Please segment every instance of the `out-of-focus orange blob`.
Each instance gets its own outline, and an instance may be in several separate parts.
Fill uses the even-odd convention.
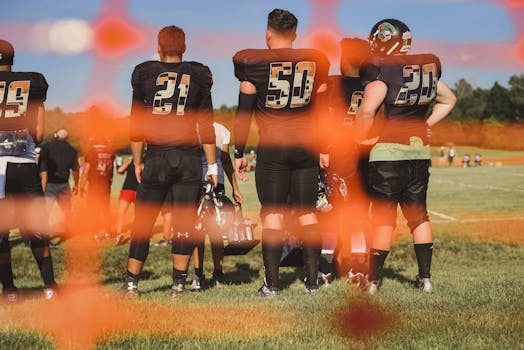
[[[94,26],[94,47],[96,52],[104,56],[115,57],[119,57],[140,46],[143,40],[143,36],[140,31],[133,27],[133,22],[125,18],[118,16],[102,17]]]
[[[311,33],[311,34],[306,41],[309,46],[318,50],[319,50],[325,54],[330,58],[334,58],[339,56],[340,52],[340,36],[332,31],[325,29],[320,29]]]
[[[517,56],[519,60],[520,63],[524,64],[524,37],[520,39],[520,40],[517,44]]]
[[[507,6],[514,7],[524,7],[524,0],[503,0],[502,2],[506,4]]]

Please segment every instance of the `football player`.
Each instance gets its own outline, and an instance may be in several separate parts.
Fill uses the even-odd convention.
[[[139,183],[136,201],[135,218],[132,230],[127,270],[125,277],[124,290],[127,296],[133,298],[138,296],[138,280],[149,251],[149,237],[161,207],[168,192],[172,194],[175,218],[172,248],[173,266],[173,286],[170,297],[176,298],[184,293],[189,260],[194,247],[192,236],[197,203],[200,193],[202,170],[200,144],[201,139],[208,166],[207,178],[217,186],[217,171],[211,95],[212,77],[209,68],[201,63],[181,60],[186,48],[184,30],[175,26],[167,26],[158,32],[158,51],[161,61],[147,61],[136,66],[132,74],[133,99],[131,111],[131,144],[137,179]],[[148,143],[145,159],[142,154],[144,143]]]
[[[54,298],[56,290],[51,253],[49,247],[49,238],[37,230],[45,228],[34,223],[40,221],[42,225],[48,220],[38,220],[41,212],[45,212],[42,187],[36,160],[35,144],[40,142],[43,136],[45,112],[44,105],[48,87],[46,80],[42,74],[30,72],[13,72],[14,47],[8,42],[0,39],[0,133],[1,137],[0,152],[0,195],[2,208],[0,212],[2,216],[0,232],[0,278],[3,288],[3,294],[8,301],[15,301],[18,296],[13,279],[9,238],[9,227],[19,227],[23,236],[29,236],[32,252],[37,262],[44,284],[44,298],[49,299]]]
[[[331,190],[330,202],[334,205],[334,210],[328,214],[328,219],[333,221],[338,237],[334,257],[334,265],[337,276],[340,277],[347,274],[349,281],[356,283],[367,273],[366,259],[367,249],[365,234],[368,226],[369,199],[365,184],[365,176],[367,169],[368,157],[367,150],[363,147],[359,148],[355,138],[355,116],[363,98],[364,90],[359,77],[359,66],[369,55],[370,51],[368,41],[356,38],[343,38],[341,42],[341,58],[340,62],[341,76],[329,76],[328,87],[328,103],[330,111],[330,122],[323,124],[328,128],[323,133],[330,136],[323,138],[329,142],[326,148],[329,153],[329,164],[326,178]]]
[[[364,99],[357,113],[357,122],[359,129],[359,138],[364,139],[373,122],[376,113],[382,104],[385,108],[385,121],[377,142],[370,152],[368,175],[368,183],[372,196],[372,217],[374,228],[374,234],[371,244],[368,280],[361,285],[369,294],[375,294],[378,290],[382,269],[391,246],[392,235],[396,224],[397,204],[401,207],[404,216],[413,235],[414,245],[419,270],[415,283],[417,287],[429,293],[434,289],[430,271],[433,246],[433,236],[426,208],[426,196],[429,176],[430,152],[427,136],[427,129],[446,117],[455,104],[456,98],[446,84],[440,80],[442,71],[439,59],[433,54],[408,55],[411,45],[412,38],[410,30],[403,22],[393,19],[386,19],[374,24],[369,37],[372,55],[361,67],[360,76],[365,85]]]
[[[318,267],[321,247],[321,239],[315,209],[317,194],[317,180],[319,169],[319,155],[317,135],[318,95],[325,91],[329,62],[322,52],[311,49],[293,49],[293,43],[296,37],[297,19],[292,13],[279,9],[269,12],[266,35],[267,49],[249,49],[238,52],[233,58],[236,76],[240,82],[239,104],[235,120],[235,170],[241,179],[246,180],[247,163],[244,152],[252,115],[254,111],[259,130],[259,146],[257,156],[256,187],[261,206],[263,259],[265,272],[265,282],[258,292],[259,296],[272,296],[280,293],[279,270],[284,235],[283,230],[283,214],[289,198],[297,214],[300,227],[300,235],[304,244],[304,256],[306,272],[306,292],[316,294],[319,289],[317,282]]]

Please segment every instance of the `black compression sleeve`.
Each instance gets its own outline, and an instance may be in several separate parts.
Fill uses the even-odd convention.
[[[239,94],[239,101],[234,124],[235,150],[235,158],[242,158],[244,155],[244,151],[249,133],[251,121],[251,117],[256,104],[256,94],[245,94],[241,92]]]

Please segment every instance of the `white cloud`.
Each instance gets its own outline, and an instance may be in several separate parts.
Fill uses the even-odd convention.
[[[88,22],[78,19],[67,19],[63,20],[60,20],[47,24],[48,28],[48,38],[49,50],[55,52],[65,54],[78,54],[89,50],[92,46],[93,32]],[[42,31],[39,31],[41,36]]]

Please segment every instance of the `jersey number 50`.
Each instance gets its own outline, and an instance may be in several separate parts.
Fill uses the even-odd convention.
[[[285,77],[293,74],[293,62],[274,62],[270,64],[270,69],[268,86],[268,90],[278,90],[275,94],[267,96],[265,106],[269,108],[279,109],[288,106],[288,102],[290,108],[296,108],[305,106],[310,102],[316,68],[315,62],[307,61],[297,62],[294,68],[294,74],[292,83],[293,87]],[[289,98],[291,94],[291,99]]]
[[[5,116],[5,118],[18,117],[25,115],[27,109],[29,97],[30,83],[29,79],[26,81],[14,81],[10,83],[7,92],[7,97],[5,103],[6,107],[13,106],[13,109],[6,109],[5,112],[0,108],[0,117]],[[3,104],[6,93],[6,81],[0,81],[0,105]]]
[[[403,67],[403,77],[410,79],[404,83],[398,94],[394,104],[397,105],[408,106],[415,105],[418,99],[418,105],[426,105],[432,102],[436,95],[436,89],[438,80],[437,75],[437,67],[435,63],[422,65],[422,73],[419,65],[408,65]]]
[[[153,104],[153,114],[166,115],[171,113],[173,105],[173,97],[175,93],[178,73],[172,72],[164,72],[159,75],[156,80],[156,85],[164,87],[165,88],[156,92]],[[176,107],[176,115],[184,115],[184,112],[187,100],[189,89],[190,79],[190,75],[186,74],[183,74],[178,87],[179,92]]]

